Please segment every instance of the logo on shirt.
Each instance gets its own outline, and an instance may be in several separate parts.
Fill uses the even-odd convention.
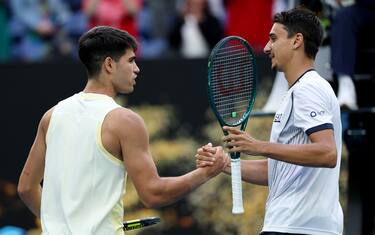
[[[280,123],[281,121],[282,115],[280,112],[279,114],[275,114],[274,122]]]
[[[311,117],[315,117],[319,115],[324,115],[325,111],[323,110],[319,111],[311,111],[310,114]]]

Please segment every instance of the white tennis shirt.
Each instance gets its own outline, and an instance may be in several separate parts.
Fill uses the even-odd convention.
[[[85,93],[79,93],[58,103],[53,111],[46,136],[46,144],[47,144],[41,206],[42,235],[123,235],[123,206],[122,199],[125,192],[126,174],[123,163],[104,149],[101,139],[101,129],[102,123],[107,113],[118,107],[114,100],[106,95]]]
[[[343,233],[343,213],[339,201],[339,173],[341,157],[342,141],[340,110],[336,97],[329,83],[313,70],[309,70],[303,74],[289,90],[283,99],[282,103],[275,115],[271,133],[270,141],[275,143],[290,144],[310,144],[309,135],[315,132],[326,129],[333,129],[337,151],[337,164],[335,168],[306,167],[268,158],[268,173],[269,193],[266,205],[266,210],[263,231],[270,231],[303,234],[324,235],[333,234],[338,235]]]

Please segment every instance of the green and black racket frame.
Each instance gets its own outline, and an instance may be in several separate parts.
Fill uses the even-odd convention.
[[[208,62],[208,90],[209,104],[217,119],[221,127],[226,126],[236,127],[240,126],[240,130],[245,130],[256,96],[256,62],[254,53],[249,43],[243,38],[236,36],[228,36],[219,41],[212,50]],[[232,211],[233,214],[239,214],[244,212],[243,205],[242,194],[240,152],[231,153],[231,169],[233,206]],[[225,130],[224,135],[228,134]]]
[[[146,218],[136,219],[134,220],[124,221],[123,226],[123,230],[126,231],[137,229],[152,225],[159,223],[161,220],[160,218],[156,217],[148,217]]]

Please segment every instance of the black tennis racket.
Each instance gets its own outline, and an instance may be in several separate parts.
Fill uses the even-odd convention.
[[[160,218],[156,217],[149,217],[140,219],[125,221],[123,224],[123,230],[125,231],[137,229],[152,225],[153,225],[161,221]]]
[[[208,65],[208,95],[210,105],[221,126],[231,126],[233,127],[240,126],[241,130],[245,130],[256,96],[256,72],[255,57],[252,49],[248,42],[241,37],[233,36],[229,36],[218,42],[213,49],[210,55]],[[231,164],[233,208],[231,213],[236,214],[243,213],[242,186],[241,175],[240,152],[231,153]],[[223,132],[226,136],[229,133]]]

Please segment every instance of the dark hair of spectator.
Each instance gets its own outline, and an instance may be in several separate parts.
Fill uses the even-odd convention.
[[[78,52],[81,62],[85,65],[89,78],[91,78],[100,73],[102,63],[104,62],[105,58],[109,57],[113,59],[117,62],[125,53],[129,49],[137,50],[137,43],[134,37],[129,34],[128,32],[111,27],[107,26],[99,26],[93,28],[84,34],[79,38],[79,47]]]
[[[273,21],[275,23],[279,23],[285,26],[286,31],[287,30],[289,38],[293,36],[298,33],[302,33],[304,40],[304,46],[306,55],[310,58],[314,59],[322,42],[323,34],[323,30],[320,22],[318,17],[311,11],[303,7],[299,7],[291,10],[275,14]]]

